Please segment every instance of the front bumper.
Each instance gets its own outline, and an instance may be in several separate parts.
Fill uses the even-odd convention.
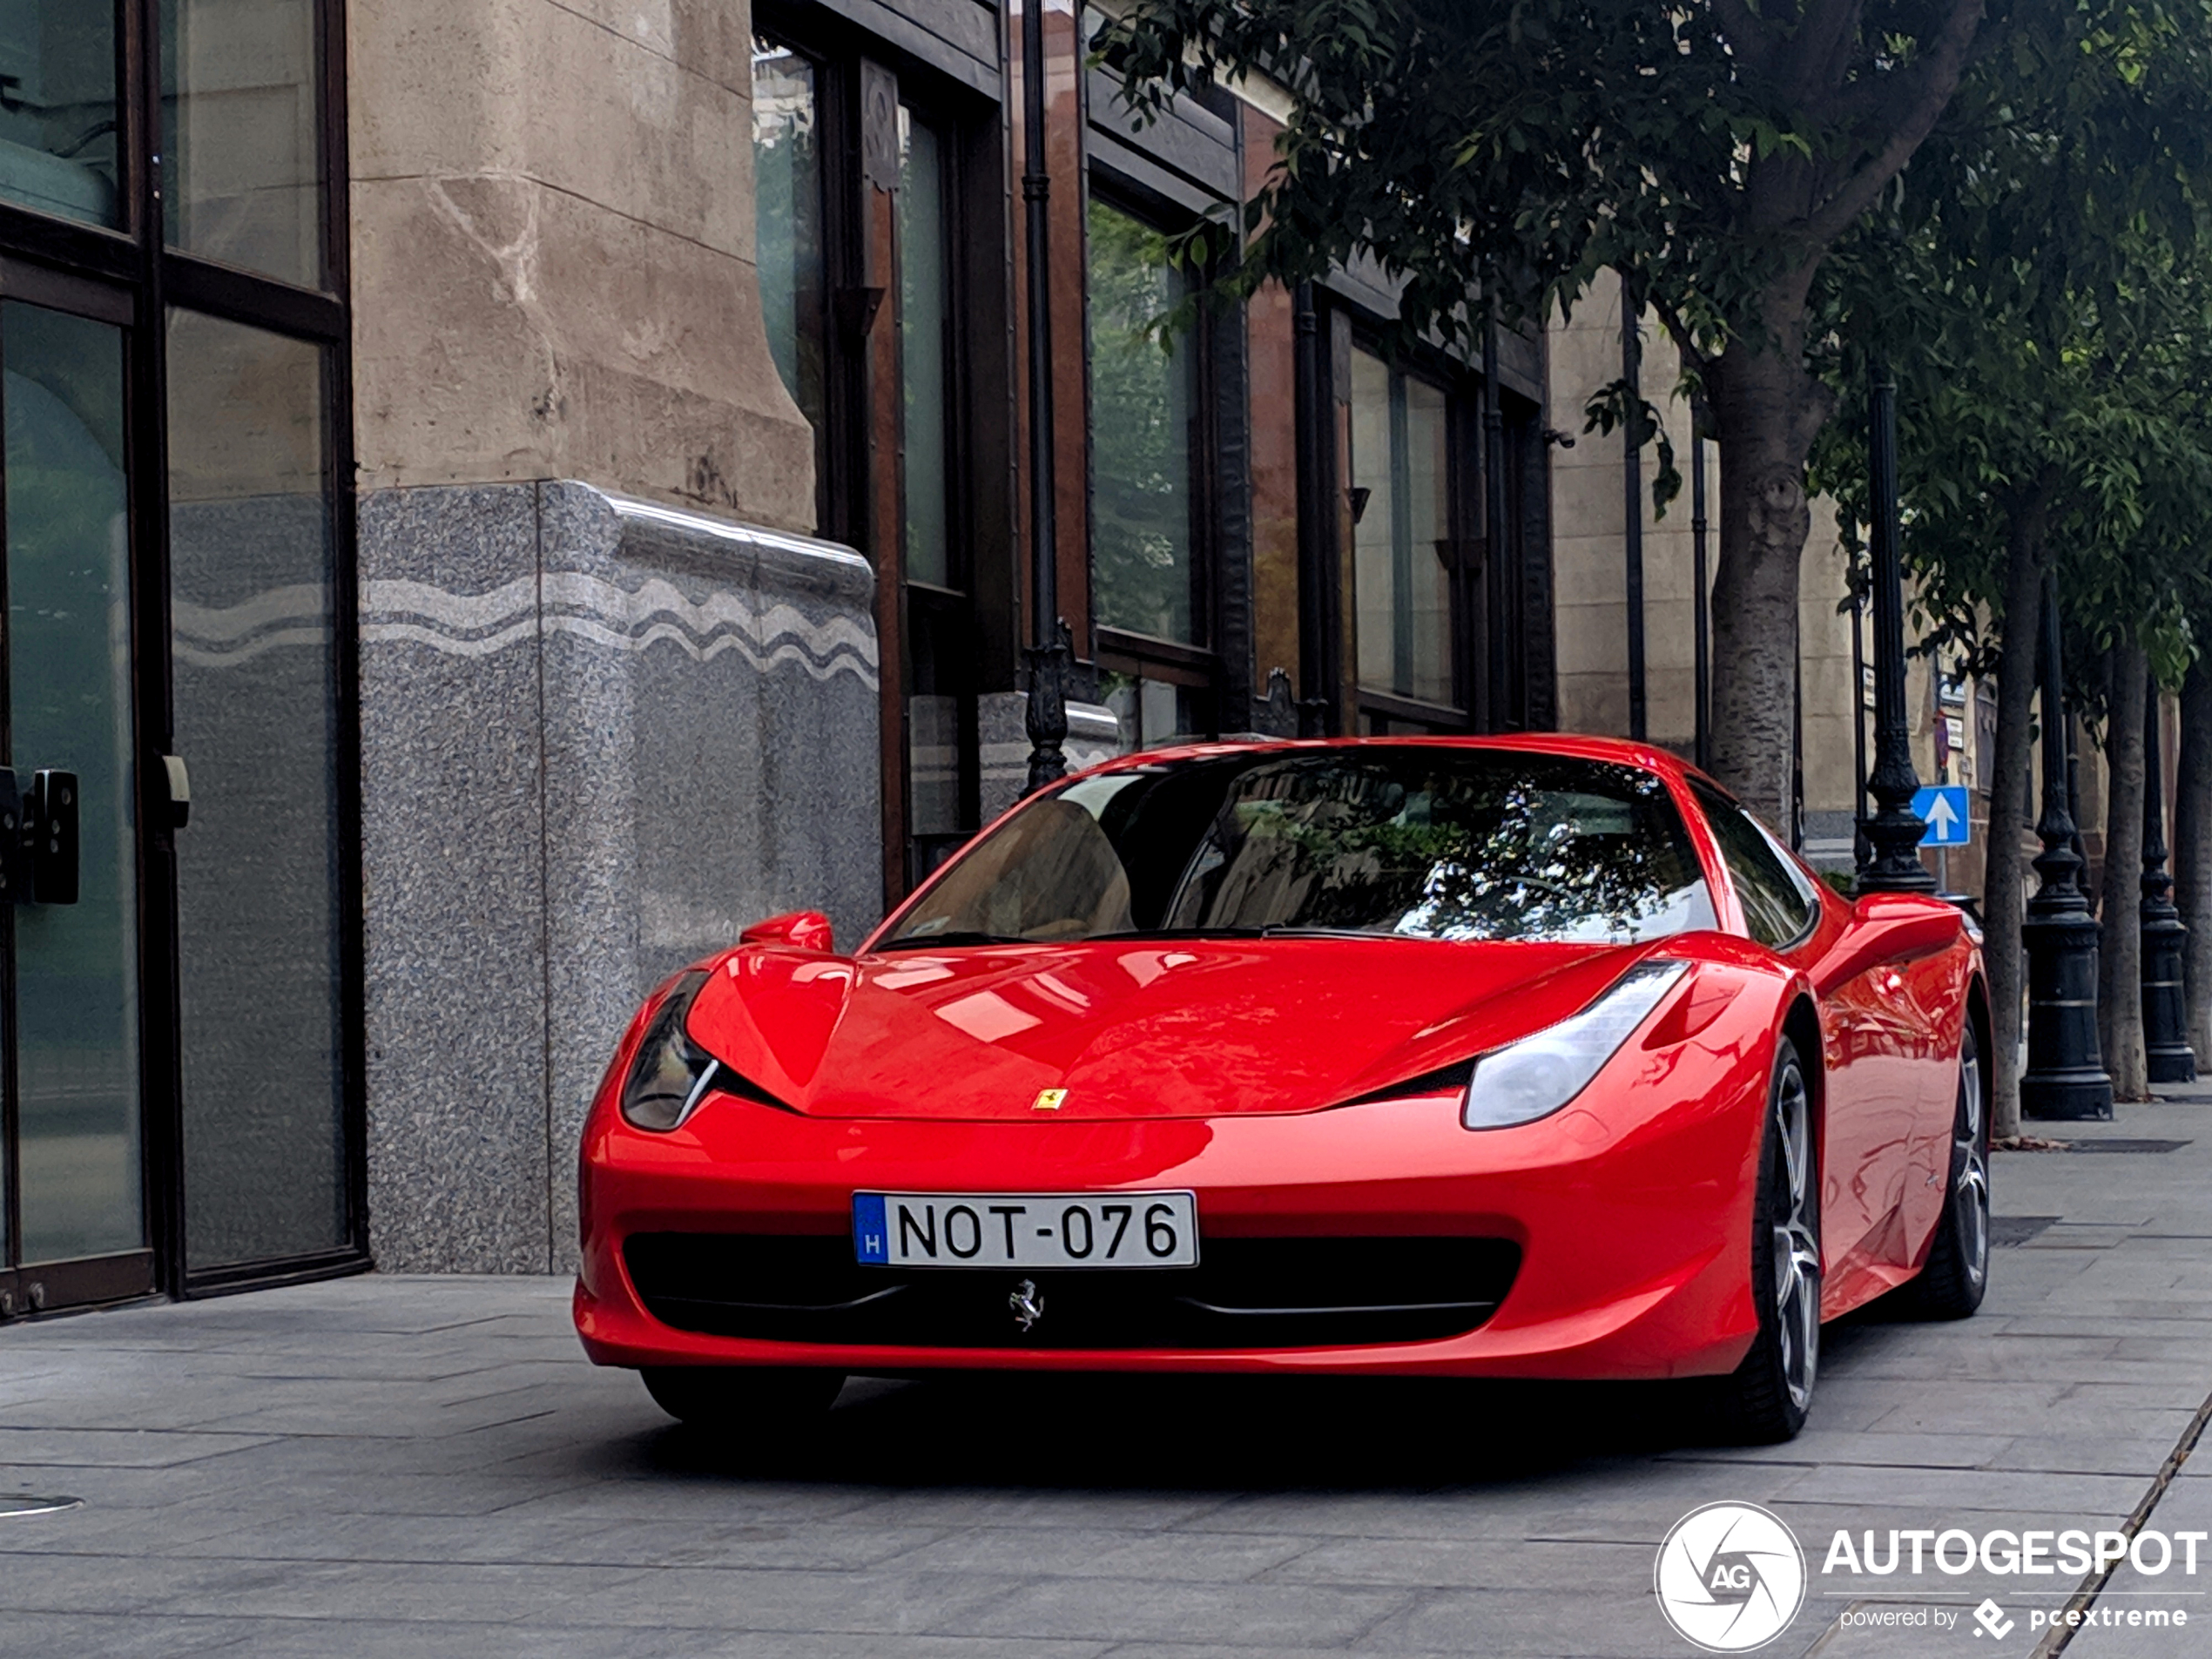
[[[1294,1116],[1099,1122],[994,1123],[808,1117],[731,1096],[714,1096],[682,1130],[657,1135],[631,1129],[603,1097],[587,1126],[581,1175],[584,1239],[574,1317],[587,1352],[598,1364],[814,1366],[868,1373],[972,1369],[1352,1372],[1568,1379],[1652,1379],[1728,1372],[1742,1359],[1757,1326],[1749,1286],[1749,1230],[1766,1077],[1752,1055],[1674,1050],[1661,1089],[1642,1069],[1625,1084],[1604,1076],[1566,1111],[1521,1129],[1470,1133],[1460,1126],[1455,1096],[1398,1101]],[[1049,1192],[1192,1189],[1204,1240],[1427,1237],[1510,1241],[1521,1259],[1503,1302],[1477,1328],[1432,1339],[1242,1347],[1062,1346],[1022,1337],[1009,1317],[1003,1345],[765,1339],[679,1329],[652,1317],[624,1258],[636,1234],[783,1234],[848,1240],[853,1191]],[[1012,1284],[1020,1275],[1001,1268],[975,1274]]]

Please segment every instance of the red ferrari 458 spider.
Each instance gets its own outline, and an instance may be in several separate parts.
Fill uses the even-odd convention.
[[[1979,1064],[1989,1035],[1978,935],[1956,908],[1916,895],[1840,900],[1714,783],[1662,752],[1601,739],[1522,738],[1204,745],[1119,759],[1031,797],[939,871],[851,954],[836,954],[820,915],[779,917],[656,990],[623,1037],[583,1130],[577,1325],[592,1359],[639,1369],[657,1400],[686,1421],[745,1420],[747,1406],[826,1402],[844,1374],[983,1369],[1350,1372],[1555,1379],[1700,1379],[1734,1433],[1786,1439],[1803,1425],[1815,1385],[1821,1324],[1893,1289],[1938,1317],[1973,1312],[1988,1267],[1987,1116]]]

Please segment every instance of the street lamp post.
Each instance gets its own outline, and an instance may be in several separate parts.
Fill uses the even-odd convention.
[[[1885,364],[1876,363],[1870,372],[1870,462],[1873,504],[1871,589],[1876,678],[1876,759],[1869,786],[1878,810],[1860,822],[1870,857],[1858,869],[1860,891],[1933,892],[1936,883],[1917,853],[1926,824],[1911,808],[1920,786],[1912,761],[1905,711],[1895,385]]]
[[[2139,912],[2141,940],[2141,991],[2149,1082],[2188,1083],[2196,1078],[2195,1057],[2187,1037],[2183,960],[2188,931],[2170,898],[2173,884],[2165,868],[2168,854],[2165,839],[2160,690],[2154,674],[2148,683],[2144,730],[2145,768],[2141,892]]]
[[[2040,882],[2023,923],[2023,942],[2028,959],[2027,1065],[2020,1084],[2022,1116],[2037,1120],[2109,1120],[2113,1115],[2112,1084],[2101,1062],[2097,1028],[2097,928],[2077,880],[2083,863],[2074,848],[2075,826],[2069,810],[2067,724],[2064,710],[2061,649],[2055,581],[2047,573],[2042,600],[2040,717],[2043,752],[2042,804],[2035,831],[2044,846],[2033,863]]]
[[[1030,676],[1024,724],[1032,745],[1026,787],[1031,793],[1065,776],[1067,649],[1058,613],[1049,276],[1049,234],[1044,0],[1023,0],[1022,50],[1027,338],[1029,436],[1032,644],[1024,652]]]

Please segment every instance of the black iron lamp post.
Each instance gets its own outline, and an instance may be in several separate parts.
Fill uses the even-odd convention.
[[[1032,644],[1024,652],[1030,676],[1024,724],[1032,745],[1026,787],[1033,792],[1065,776],[1067,645],[1058,614],[1049,243],[1049,237],[1044,0],[1023,0],[1022,48],[1027,338],[1028,366]]]
[[[1873,505],[1871,590],[1876,678],[1875,765],[1868,786],[1878,810],[1860,822],[1868,856],[1857,871],[1860,891],[1933,892],[1937,882],[1917,853],[1926,825],[1911,808],[1920,786],[1911,757],[1905,705],[1895,386],[1885,365],[1877,363],[1870,374],[1870,455]]]
[[[2040,687],[2043,756],[2042,804],[2035,830],[2044,846],[2033,862],[2040,882],[2023,923],[2023,941],[2028,961],[2027,1065],[2020,1084],[2022,1116],[2033,1120],[2109,1120],[2113,1115],[2112,1084],[2101,1062],[2096,1016],[2098,933],[2088,903],[2077,881],[2083,863],[2074,847],[2075,827],[2068,804],[2067,723],[2063,705],[2061,647],[2055,582],[2047,574],[2042,601]]]
[[[2195,1057],[2187,1037],[2183,961],[2188,931],[2170,898],[2173,883],[2166,870],[2160,691],[2154,675],[2148,688],[2144,729],[2145,779],[2141,888],[2140,919],[2141,941],[2141,988],[2148,1078],[2151,1082],[2189,1082],[2196,1078]]]

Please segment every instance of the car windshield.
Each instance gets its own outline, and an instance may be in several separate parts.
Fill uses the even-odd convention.
[[[1716,925],[1714,907],[1677,809],[1658,776],[1631,766],[1506,749],[1381,745],[1320,750],[1261,751],[1163,761],[1079,780],[1035,799],[968,850],[895,926],[880,948],[1152,936],[1345,933],[1444,940],[1630,942]]]

